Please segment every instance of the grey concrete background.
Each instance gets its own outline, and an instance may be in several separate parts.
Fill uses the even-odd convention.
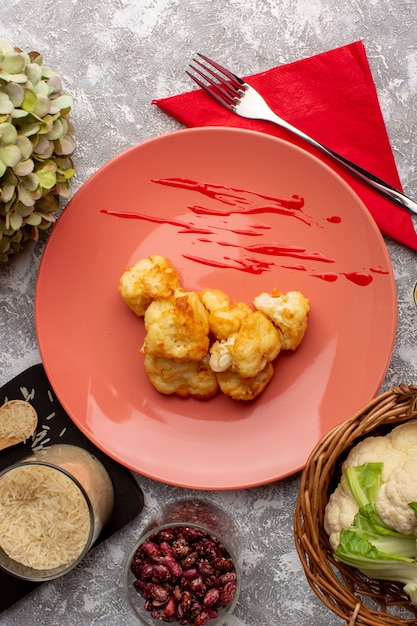
[[[0,34],[27,51],[34,49],[43,53],[46,62],[60,71],[65,86],[75,98],[72,116],[78,145],[74,158],[77,174],[71,188],[74,193],[103,163],[140,141],[181,128],[179,124],[150,104],[152,99],[191,89],[185,70],[194,52],[201,50],[244,75],[303,58],[359,39],[364,40],[405,193],[417,198],[416,152],[417,148],[417,73],[416,12],[414,0],[354,0],[348,3],[330,0],[102,0],[98,5],[87,0],[9,0],[0,4]],[[204,494],[231,512],[242,528],[242,552],[244,560],[244,585],[238,607],[226,626],[339,626],[342,622],[318,600],[307,584],[293,542],[293,513],[299,485],[299,475],[269,485],[247,490]],[[140,529],[166,500],[183,494],[184,490],[136,476],[145,494],[145,513],[93,551],[74,572],[54,582],[47,583],[0,616],[1,626],[28,626],[34,624],[49,626],[129,626],[136,623],[123,596],[122,575],[125,559]],[[34,328],[33,299],[38,265],[44,246],[32,245],[6,266],[0,266],[0,385],[4,383],[40,360]],[[401,382],[417,384],[417,315],[410,295],[417,276],[416,254],[390,240],[386,240],[398,287],[399,321],[394,352],[381,391]]]

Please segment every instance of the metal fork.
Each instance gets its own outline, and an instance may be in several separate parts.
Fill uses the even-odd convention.
[[[252,87],[242,79],[217,63],[211,60],[205,55],[198,53],[193,62],[189,67],[191,71],[186,71],[189,77],[222,106],[240,116],[251,119],[265,120],[276,124],[301,138],[341,165],[366,183],[381,195],[387,198],[403,209],[417,215],[417,203],[384,181],[314,139],[299,129],[293,126],[274,113],[261,95]]]

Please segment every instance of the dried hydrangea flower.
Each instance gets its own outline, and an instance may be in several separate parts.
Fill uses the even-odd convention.
[[[63,89],[59,75],[55,70],[43,65],[43,57],[37,52],[26,53],[12,45],[8,40],[0,39],[0,261],[6,262],[11,255],[19,251],[24,241],[31,239],[37,240],[42,232],[48,229],[55,220],[60,204],[60,198],[67,199],[69,195],[69,181],[75,172],[71,158],[75,148],[73,137],[74,130],[68,117],[73,103],[71,95]]]

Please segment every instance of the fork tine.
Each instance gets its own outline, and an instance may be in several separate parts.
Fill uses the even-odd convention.
[[[245,90],[245,84],[243,80],[204,55],[198,53],[197,55],[209,65],[202,64],[198,59],[192,59],[196,65],[189,65],[190,69],[203,79],[205,83],[196,76],[188,71],[186,71],[187,75],[220,104],[228,109],[233,111],[236,103]],[[213,66],[217,71],[212,70]]]
[[[218,95],[215,91],[217,88],[220,92],[220,88],[214,83],[210,83],[213,88],[210,88],[204,83],[195,76],[188,71],[185,73],[201,88],[221,105],[229,110],[233,111],[233,100],[227,93],[227,99],[223,96]],[[191,65],[190,67],[195,71],[197,71]]]
[[[186,73],[204,90],[221,104],[232,110],[235,102],[236,93],[232,94],[221,86],[218,82],[214,81],[211,77],[207,76],[197,68],[191,65],[190,68],[202,77],[207,82],[204,82],[189,72]]]
[[[194,63],[195,63],[207,73],[202,72],[198,67],[194,66],[189,66],[196,72],[208,82],[213,86],[217,87],[221,92],[227,91],[225,95],[229,94],[233,98],[239,96],[239,88],[234,86],[229,80],[227,80],[209,67],[199,62],[198,60],[194,59]],[[221,86],[225,87],[223,90]],[[212,80],[214,77],[214,81]]]
[[[231,72],[216,62],[212,60],[206,56],[200,53],[197,53],[197,56],[204,60],[207,63],[217,70],[225,75],[229,79],[230,83],[236,90],[244,88],[244,81],[236,75]],[[216,76],[220,79],[216,73],[211,70],[212,75]],[[199,64],[204,67],[200,62]]]

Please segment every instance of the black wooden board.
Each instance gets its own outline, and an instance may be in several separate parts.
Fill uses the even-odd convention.
[[[0,390],[0,405],[8,400],[19,399],[26,400],[32,404],[38,413],[38,426],[35,434],[25,442],[16,446],[0,451],[0,471],[30,454],[37,435],[45,430],[42,426],[50,427],[42,441],[51,438],[44,446],[49,446],[57,443],[77,445],[88,450],[101,461],[106,468],[112,480],[115,493],[115,502],[112,516],[94,545],[98,544],[109,537],[135,518],[142,511],[144,504],[143,493],[131,472],[98,449],[77,427],[65,411],[56,397],[49,382],[42,364],[38,364],[29,368],[4,385]],[[12,576],[0,568],[0,611],[4,610],[42,583],[27,582]]]

